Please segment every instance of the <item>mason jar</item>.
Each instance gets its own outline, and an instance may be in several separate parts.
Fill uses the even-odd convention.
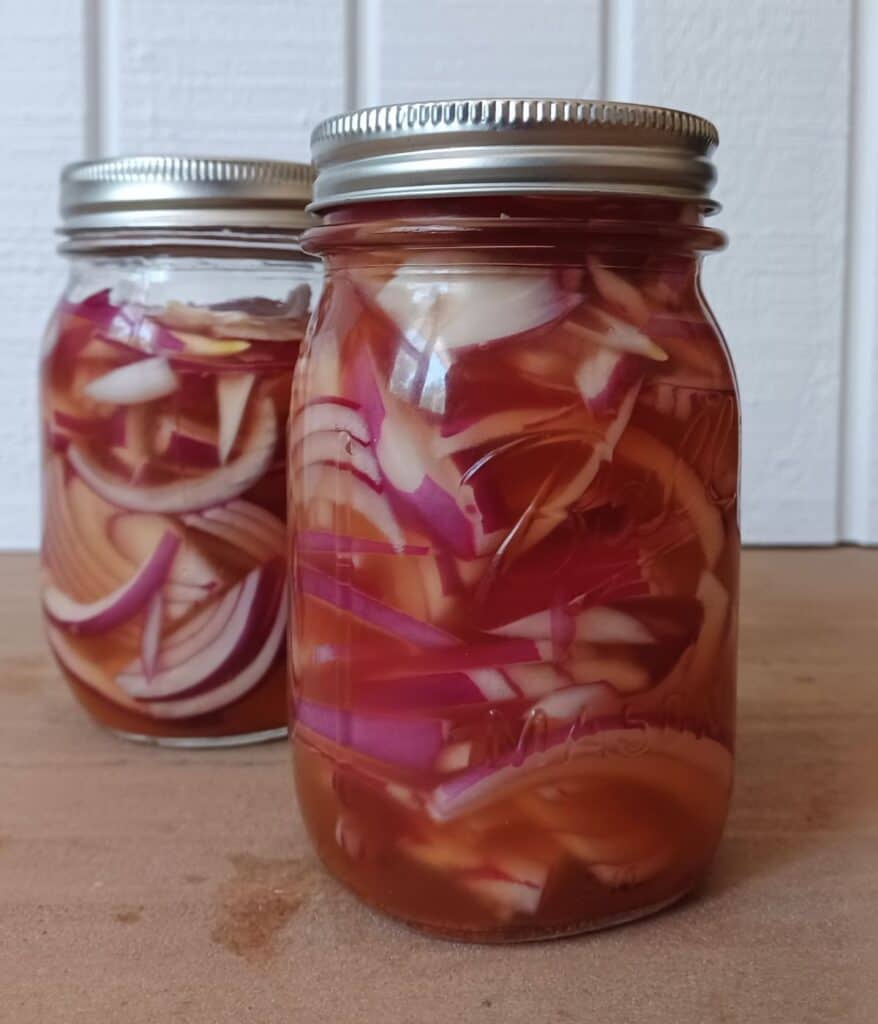
[[[286,726],[285,640],[287,623],[285,437],[292,373],[320,276],[317,262],[303,254],[299,243],[311,190],[311,170],[297,163],[158,156],[121,158],[69,165],[61,175],[62,250],[70,259],[70,277],[46,333],[41,365],[43,483],[42,602],[49,645],[74,695],[97,722],[121,736],[166,744],[219,745],[283,736]]]
[[[470,940],[511,941],[569,934],[627,921],[667,906],[693,890],[705,875],[723,830],[732,782],[739,549],[738,503],[739,419],[735,379],[727,348],[700,289],[700,258],[725,240],[703,221],[713,210],[715,127],[698,117],[665,109],[574,100],[472,100],[396,105],[330,118],[313,134],[316,209],[324,220],[305,235],[305,247],[323,258],[328,276],[296,373],[291,428],[294,758],[299,804],[323,863],[365,902],[428,932]]]

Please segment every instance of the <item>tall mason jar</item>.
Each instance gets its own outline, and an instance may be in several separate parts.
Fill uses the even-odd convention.
[[[61,176],[63,251],[70,259],[70,276],[46,333],[41,365],[43,474],[42,600],[49,646],[76,698],[99,724],[126,737],[168,744],[213,746],[282,736],[286,727],[285,643],[287,622],[285,436],[292,373],[319,278],[319,265],[299,248],[311,191],[310,168],[294,163],[178,157],[131,157],[70,165]]]
[[[700,256],[725,240],[703,220],[713,210],[715,127],[698,117],[664,109],[573,100],[475,100],[390,106],[332,118],[314,131],[315,202],[324,222],[306,233],[304,246],[324,259],[328,279],[297,369],[291,425],[294,757],[300,806],[321,859],[365,902],[429,932],[471,940],[510,941],[575,933],[637,918],[675,902],[701,882],[720,839],[731,790],[736,668],[739,418],[733,365],[699,286]]]

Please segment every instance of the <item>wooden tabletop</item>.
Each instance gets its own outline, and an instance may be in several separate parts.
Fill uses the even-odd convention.
[[[878,1022],[878,550],[748,551],[744,563],[739,761],[733,814],[710,882],[699,897],[648,921],[585,937],[516,947],[474,947],[429,939],[370,913],[321,872],[309,849],[295,808],[286,744],[193,753],[130,746],[92,726],[67,692],[44,651],[35,600],[33,556],[0,557],[0,1021],[15,1024],[81,1022],[420,1024],[435,1022],[688,1024]]]

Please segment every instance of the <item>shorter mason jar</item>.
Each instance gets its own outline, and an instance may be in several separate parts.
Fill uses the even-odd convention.
[[[43,470],[42,602],[49,645],[75,696],[97,722],[121,736],[165,744],[214,746],[283,736],[286,726],[285,648],[287,615],[285,437],[292,373],[319,280],[319,265],[298,246],[311,190],[311,171],[304,165],[271,161],[150,156],[112,159],[69,165],[61,176],[63,252],[71,258],[70,277],[46,333],[41,366]]]
[[[291,432],[293,494],[293,746],[300,807],[324,864],[368,903],[433,934],[505,942],[566,934],[626,921],[666,906],[692,890],[705,875],[722,832],[732,784],[738,576],[738,408],[732,362],[699,286],[700,254],[724,242],[702,219],[712,209],[714,127],[698,117],[657,108],[571,100],[475,100],[393,106],[339,116],[314,131],[315,208],[324,218],[303,240],[327,265],[326,285],[296,372]]]

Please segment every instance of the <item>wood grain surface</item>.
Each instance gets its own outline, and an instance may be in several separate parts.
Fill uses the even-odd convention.
[[[841,549],[818,551],[751,551],[745,556],[738,777],[733,812],[713,875],[699,897],[647,921],[583,938],[516,947],[472,947],[423,938],[360,907],[317,867],[297,816],[285,743],[220,752],[174,752],[131,746],[96,729],[75,706],[45,653],[40,632],[31,555],[0,558],[0,1022],[250,1022],[425,1024],[463,1021],[544,1024],[563,1022],[710,1024],[720,1022],[873,1024],[878,1015],[878,687],[875,665],[878,624],[878,553]]]

